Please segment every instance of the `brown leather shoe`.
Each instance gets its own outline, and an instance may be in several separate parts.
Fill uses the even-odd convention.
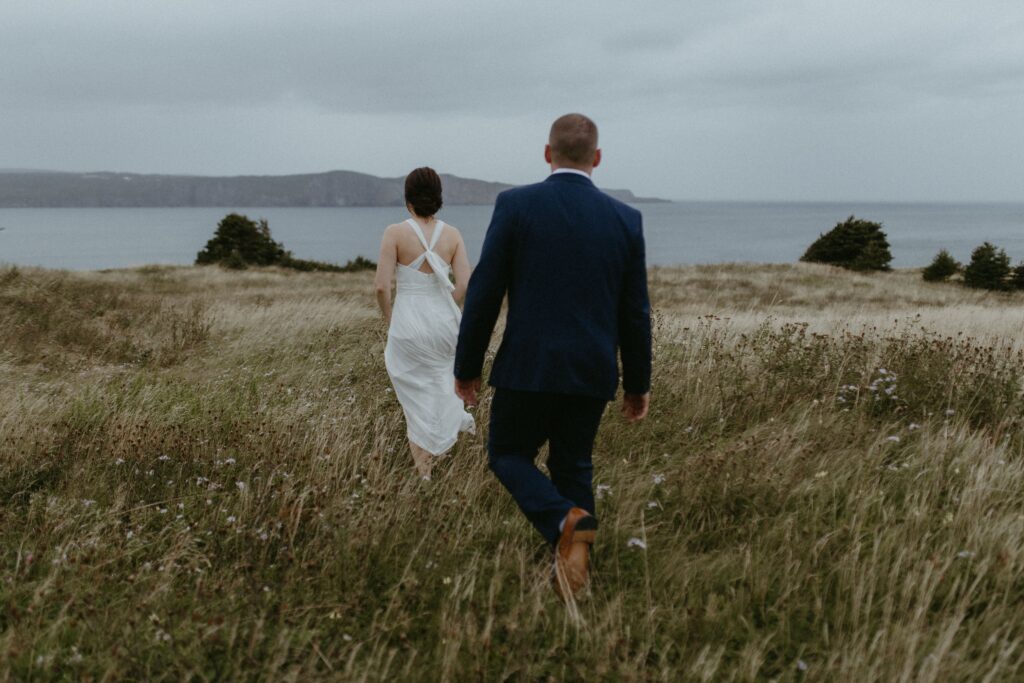
[[[565,600],[574,595],[587,584],[589,569],[589,555],[590,547],[594,542],[598,525],[597,519],[581,508],[572,508],[567,514],[560,537],[556,546],[555,557],[554,587],[557,594]]]

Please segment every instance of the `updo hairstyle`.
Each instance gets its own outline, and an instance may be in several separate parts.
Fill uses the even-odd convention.
[[[405,201],[412,209],[415,214],[423,218],[428,218],[435,215],[442,206],[442,189],[441,180],[436,171],[429,167],[420,167],[409,173],[405,181]]]

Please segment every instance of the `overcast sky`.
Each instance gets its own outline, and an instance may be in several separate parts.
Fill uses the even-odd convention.
[[[0,13],[0,167],[211,174],[279,174],[344,169],[397,177],[424,163],[447,173],[517,183],[531,182],[546,175],[541,153],[552,119],[568,111],[582,111],[598,121],[605,162],[594,174],[599,185],[676,199],[919,200],[1024,200],[1024,3],[1019,0],[804,0],[695,0],[516,0],[512,2],[417,0],[37,0],[5,3]]]

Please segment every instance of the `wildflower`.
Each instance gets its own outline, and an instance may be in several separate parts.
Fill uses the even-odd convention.
[[[177,507],[179,510],[183,510],[184,508],[184,503],[180,503],[180,501],[177,505]]]
[[[808,665],[802,659],[798,659],[796,665],[797,669],[802,672],[808,670]]]
[[[597,499],[601,499],[606,494],[612,494],[611,486],[604,484],[598,484],[595,491]]]
[[[91,499],[83,499],[82,502],[83,506],[88,508],[94,505],[95,505],[96,501]]]
[[[633,537],[627,540],[627,547],[630,548],[634,547],[646,550],[648,545],[641,539],[636,537]]]
[[[234,458],[227,458],[224,462],[225,464],[232,465],[236,463],[236,459]]]
[[[120,457],[119,457],[115,460],[115,464],[119,465],[124,464],[125,460],[124,458]]]
[[[900,441],[900,437],[896,435],[891,435],[886,438],[886,441],[897,443],[901,442]]]
[[[655,474],[652,476],[652,480],[655,485],[661,485],[665,480],[665,476],[661,474]]]
[[[960,559],[969,559],[974,557],[976,553],[966,550],[962,550],[956,554],[956,557]]]
[[[135,536],[134,531],[130,530],[128,530],[126,534],[126,539],[131,539]]]
[[[651,509],[659,507],[659,503],[656,501],[649,501],[647,504],[647,509]]]
[[[920,425],[916,423],[912,423],[908,425],[908,431],[912,431],[916,430],[920,428]]]
[[[453,582],[452,581],[451,577],[444,577],[442,583],[445,585],[449,585]]]
[[[944,412],[946,416],[950,416],[954,415],[956,411],[953,409],[948,409]]]
[[[236,522],[236,517],[233,515],[231,515],[227,517],[227,522],[232,524]]]
[[[241,481],[236,481],[236,486],[240,492],[244,492],[246,488],[246,486],[245,482]]]
[[[158,508],[158,512],[162,515],[167,513],[168,512],[168,508],[164,508],[160,507],[162,508]]]
[[[167,454],[163,454],[158,457],[158,461],[165,462],[171,460],[170,456],[166,455]]]
[[[346,633],[342,637],[345,642],[350,642],[354,639],[353,638],[352,636]]]

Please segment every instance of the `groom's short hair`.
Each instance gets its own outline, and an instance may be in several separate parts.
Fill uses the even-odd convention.
[[[587,116],[576,113],[571,113],[559,117],[552,125],[549,136],[549,143],[554,161],[586,165],[592,163],[598,144],[598,133],[596,124]]]

